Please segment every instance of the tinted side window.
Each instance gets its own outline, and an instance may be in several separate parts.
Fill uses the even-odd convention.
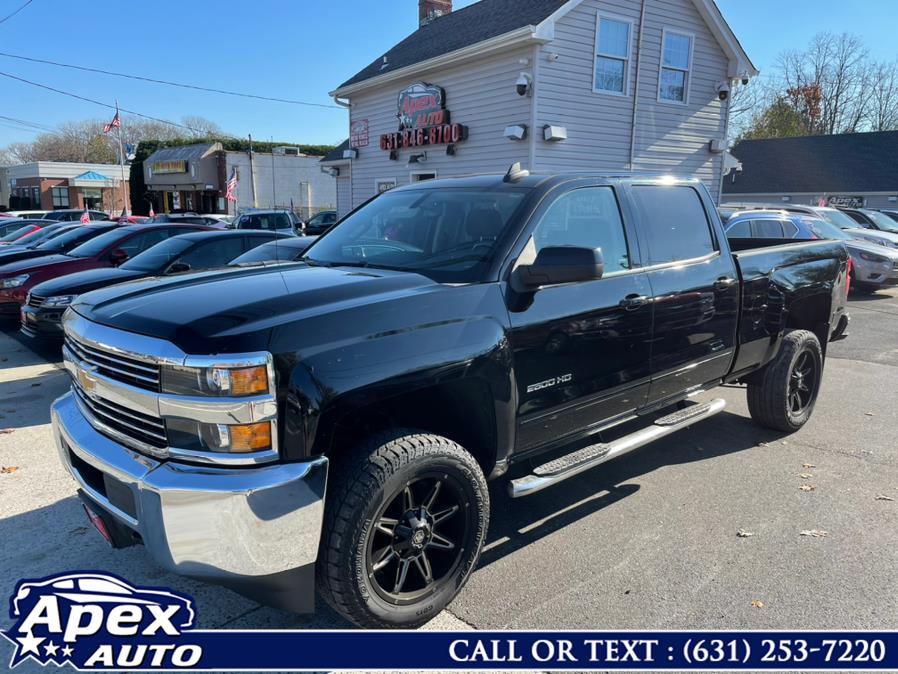
[[[648,264],[659,264],[697,258],[713,253],[716,249],[711,233],[710,225],[699,195],[694,188],[687,186],[637,185],[631,189],[641,218],[643,228],[647,235]]]
[[[742,220],[735,223],[727,229],[727,235],[731,238],[751,238],[750,220]]]
[[[176,261],[188,264],[191,269],[203,269],[223,266],[242,253],[244,249],[242,237],[230,237],[230,238],[202,243],[181,257]]]
[[[142,232],[133,236],[116,247],[126,252],[129,258],[168,238],[169,233],[165,228],[161,228],[145,232]]]
[[[629,269],[630,261],[625,231],[613,190],[609,187],[587,187],[573,190],[559,197],[549,208],[542,217],[534,232],[533,237],[537,253],[545,247],[570,246],[602,249],[606,274]]]
[[[752,220],[752,227],[755,238],[784,238],[783,226],[779,220],[768,219],[762,220]]]
[[[793,222],[786,220],[781,220],[785,238],[796,238],[799,233],[799,229]]]

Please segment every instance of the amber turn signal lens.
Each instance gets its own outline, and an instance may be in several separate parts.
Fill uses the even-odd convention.
[[[237,396],[242,396],[267,392],[269,387],[268,381],[267,370],[266,366],[257,366],[253,367],[243,368],[229,370],[230,380],[230,395]]]
[[[255,424],[228,426],[230,437],[230,442],[229,451],[234,452],[249,452],[270,449],[272,445],[271,426],[270,422],[263,422]]]

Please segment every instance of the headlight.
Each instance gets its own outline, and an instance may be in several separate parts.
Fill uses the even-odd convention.
[[[46,299],[41,306],[43,308],[61,308],[69,305],[76,299],[77,295],[64,295],[62,296],[53,296]]]
[[[0,288],[13,288],[22,286],[29,278],[31,276],[28,274],[24,274],[18,276],[0,280]]]
[[[867,252],[861,252],[860,255],[861,258],[867,261],[877,263],[885,263],[889,261],[889,258],[871,253]]]
[[[244,397],[268,392],[270,388],[268,365],[254,365],[246,367],[211,367],[207,368],[175,366],[164,367],[162,371],[162,392],[179,395]]]
[[[169,418],[166,423],[169,442],[171,446],[194,451],[207,451],[238,454],[258,452],[272,449],[272,423],[268,421],[258,423],[239,425],[214,424],[202,423],[187,419]]]

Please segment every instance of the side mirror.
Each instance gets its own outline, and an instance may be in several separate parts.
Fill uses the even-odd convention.
[[[128,253],[122,249],[115,249],[109,254],[109,259],[112,265],[116,266],[120,265],[129,259]]]
[[[604,262],[601,249],[567,246],[547,247],[540,250],[533,264],[519,266],[515,272],[518,284],[526,290],[535,290],[537,287],[602,279],[604,271]]]
[[[183,273],[191,270],[191,266],[187,263],[180,261],[176,261],[169,266],[165,273],[168,274]]]

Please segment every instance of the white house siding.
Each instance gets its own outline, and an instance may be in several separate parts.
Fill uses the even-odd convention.
[[[341,167],[341,174],[336,179],[337,201],[337,214],[340,219],[348,214],[352,209],[352,200],[351,195],[352,191],[350,167]]]
[[[504,129],[511,124],[531,124],[531,99],[516,95],[515,83],[520,73],[530,68],[519,63],[519,59],[532,57],[533,49],[528,47],[506,52],[459,66],[431,71],[422,70],[413,77],[396,81],[351,95],[351,120],[369,120],[369,146],[359,149],[359,157],[352,161],[352,206],[356,206],[374,195],[376,180],[395,179],[398,185],[409,184],[411,171],[435,172],[438,178],[503,170],[518,160],[524,165],[529,165],[529,142],[511,142],[503,136]],[[450,113],[452,122],[469,126],[468,140],[456,144],[456,156],[445,155],[445,145],[400,150],[398,161],[389,160],[389,152],[379,149],[379,139],[382,134],[398,131],[397,98],[401,90],[419,80],[443,87],[446,93],[446,106]],[[426,150],[428,158],[425,164],[407,166],[409,155]]]
[[[536,64],[538,129],[545,124],[558,124],[567,127],[568,140],[549,144],[538,137],[534,149],[535,169],[540,171],[589,170],[629,171],[631,138],[640,22],[641,0],[587,0],[556,22],[554,41],[540,47]],[[639,86],[633,170],[694,175],[704,180],[715,200],[718,194],[722,157],[709,152],[709,141],[724,138],[724,115],[717,93],[717,85],[726,78],[727,59],[690,0],[647,0],[642,53],[639,59]],[[627,96],[594,92],[595,44],[596,20],[599,13],[632,20],[631,55]],[[658,102],[658,88],[662,33],[665,27],[692,33],[695,37],[690,89],[687,105]],[[550,54],[557,54],[557,60],[550,60]]]

